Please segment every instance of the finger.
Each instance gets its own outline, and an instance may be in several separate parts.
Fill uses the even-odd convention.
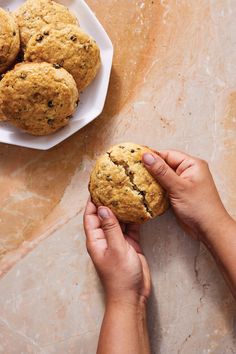
[[[146,293],[145,292],[145,297],[148,298],[150,294],[151,288],[151,276],[148,264],[146,259],[144,255],[140,254],[139,257],[142,265],[143,273],[144,288]]]
[[[119,250],[124,248],[125,246],[125,241],[121,228],[117,219],[110,209],[106,207],[99,207],[98,210],[98,214],[101,220],[101,227],[107,240],[108,248],[113,249]]]
[[[168,191],[174,190],[172,189],[176,187],[176,185],[177,185],[181,183],[181,179],[169,165],[159,156],[153,153],[144,153],[142,157],[142,160],[144,164],[147,169],[152,175],[161,185],[162,187]]]
[[[173,169],[176,170],[181,163],[185,160],[190,158],[190,156],[184,153],[179,151],[169,150],[161,150],[163,151],[159,151],[158,155]]]
[[[179,177],[184,172],[190,168],[195,165],[195,160],[192,158],[186,158],[186,159],[182,161],[182,162],[178,167],[176,170],[176,173]]]
[[[126,227],[125,233],[131,238],[135,240],[135,241],[139,243],[140,241],[140,225],[136,224],[127,224]]]
[[[101,227],[101,222],[97,214],[97,209],[95,205],[90,201],[88,201],[85,209],[83,221],[84,222],[84,226],[86,237],[88,242],[91,242],[96,240],[96,235],[95,231]]]
[[[123,233],[125,233],[126,229],[126,224],[121,222],[120,221],[120,226]]]
[[[128,236],[125,237],[125,238],[128,243],[134,248],[137,253],[142,254],[143,252],[139,243],[137,242],[132,238]]]

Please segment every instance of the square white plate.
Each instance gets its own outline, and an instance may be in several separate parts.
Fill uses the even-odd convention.
[[[35,137],[21,131],[11,126],[7,123],[0,123],[0,142],[10,144],[36,149],[47,150],[61,142],[79,130],[92,121],[102,112],[104,105],[107,93],[113,57],[113,46],[109,37],[95,15],[83,0],[61,0],[60,3],[70,8],[77,17],[80,23],[81,28],[83,29],[96,40],[100,48],[102,65],[98,74],[93,83],[81,94],[79,107],[68,125],[57,132],[51,135],[43,137]],[[0,6],[6,9],[13,11],[23,3],[23,0],[0,0]]]

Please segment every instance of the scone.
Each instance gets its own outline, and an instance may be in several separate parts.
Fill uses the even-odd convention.
[[[69,121],[77,106],[79,97],[75,81],[71,75],[64,69],[48,63],[24,63],[16,65],[15,69],[6,73],[1,82],[0,89],[0,94],[2,101],[2,109],[3,113],[9,120],[9,122],[31,134],[36,135],[47,135],[66,125]]]
[[[68,25],[59,29],[55,29],[52,25],[45,27],[32,36],[26,48],[25,55],[25,60],[34,62],[41,61],[56,63],[64,67],[74,78],[77,84],[78,91],[81,91],[92,82],[98,72],[100,65],[100,51],[95,41],[77,26],[73,25]]]
[[[142,163],[142,155],[146,152],[150,152],[149,148],[131,143],[125,143],[111,147],[111,148],[97,160],[95,167],[91,174],[89,188],[92,200],[97,207],[103,205],[110,208],[121,222],[128,223],[136,223],[140,224],[152,218],[165,212],[168,207],[168,200],[166,192],[163,189],[148,172]]]
[[[25,47],[30,38],[36,33],[41,30],[42,27],[48,24],[52,24],[55,28],[58,24],[62,25],[75,24],[79,24],[76,18],[66,7],[51,0],[28,0],[15,12],[15,16],[20,30],[21,43],[23,51]]]
[[[1,109],[1,105],[0,107],[0,122],[6,121],[8,119],[6,117],[3,113]]]
[[[2,108],[2,103],[1,94],[0,96],[0,123],[7,120],[6,116],[3,114],[2,110],[1,106]],[[0,82],[0,87],[1,85],[1,80]]]
[[[4,72],[15,60],[19,51],[20,47],[19,30],[13,16],[9,13],[0,8],[0,74]]]

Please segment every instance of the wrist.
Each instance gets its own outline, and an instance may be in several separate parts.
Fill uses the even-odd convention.
[[[113,295],[109,294],[106,295],[106,306],[113,306],[125,308],[133,308],[146,309],[147,299],[146,297],[135,292],[127,292],[123,294],[117,294]]]
[[[124,315],[127,319],[130,318],[135,318],[137,322],[141,325],[146,321],[146,301],[143,301],[143,298],[138,299],[134,301],[134,300],[130,301],[130,299],[114,298],[107,298],[106,300],[106,304],[105,308],[106,314],[111,314],[109,315],[119,319],[120,314]]]
[[[199,228],[200,241],[201,241],[207,245],[210,245],[215,239],[219,239],[221,236],[226,234],[228,230],[229,230],[236,227],[236,223],[235,222],[227,212],[225,209],[221,212],[219,212],[213,216],[208,219],[208,221]]]

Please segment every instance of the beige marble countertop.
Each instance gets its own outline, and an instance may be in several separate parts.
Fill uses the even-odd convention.
[[[55,148],[46,152],[31,150],[0,144],[0,354],[94,354],[104,307],[102,290],[91,262],[86,252],[82,222],[82,212],[88,195],[87,186],[91,166],[98,155],[113,143],[131,141],[148,145],[156,149],[165,148],[181,149],[208,160],[225,204],[232,215],[236,217],[236,69],[236,0],[138,0],[134,1],[116,0],[99,1],[89,0],[89,4],[108,32],[114,44],[115,56],[107,102],[103,114],[94,122]],[[214,262],[205,249],[197,242],[190,239],[178,227],[171,210],[163,216],[144,225],[142,242],[151,268],[153,279],[153,292],[149,307],[149,322],[153,354],[228,354],[236,352],[236,306]]]

